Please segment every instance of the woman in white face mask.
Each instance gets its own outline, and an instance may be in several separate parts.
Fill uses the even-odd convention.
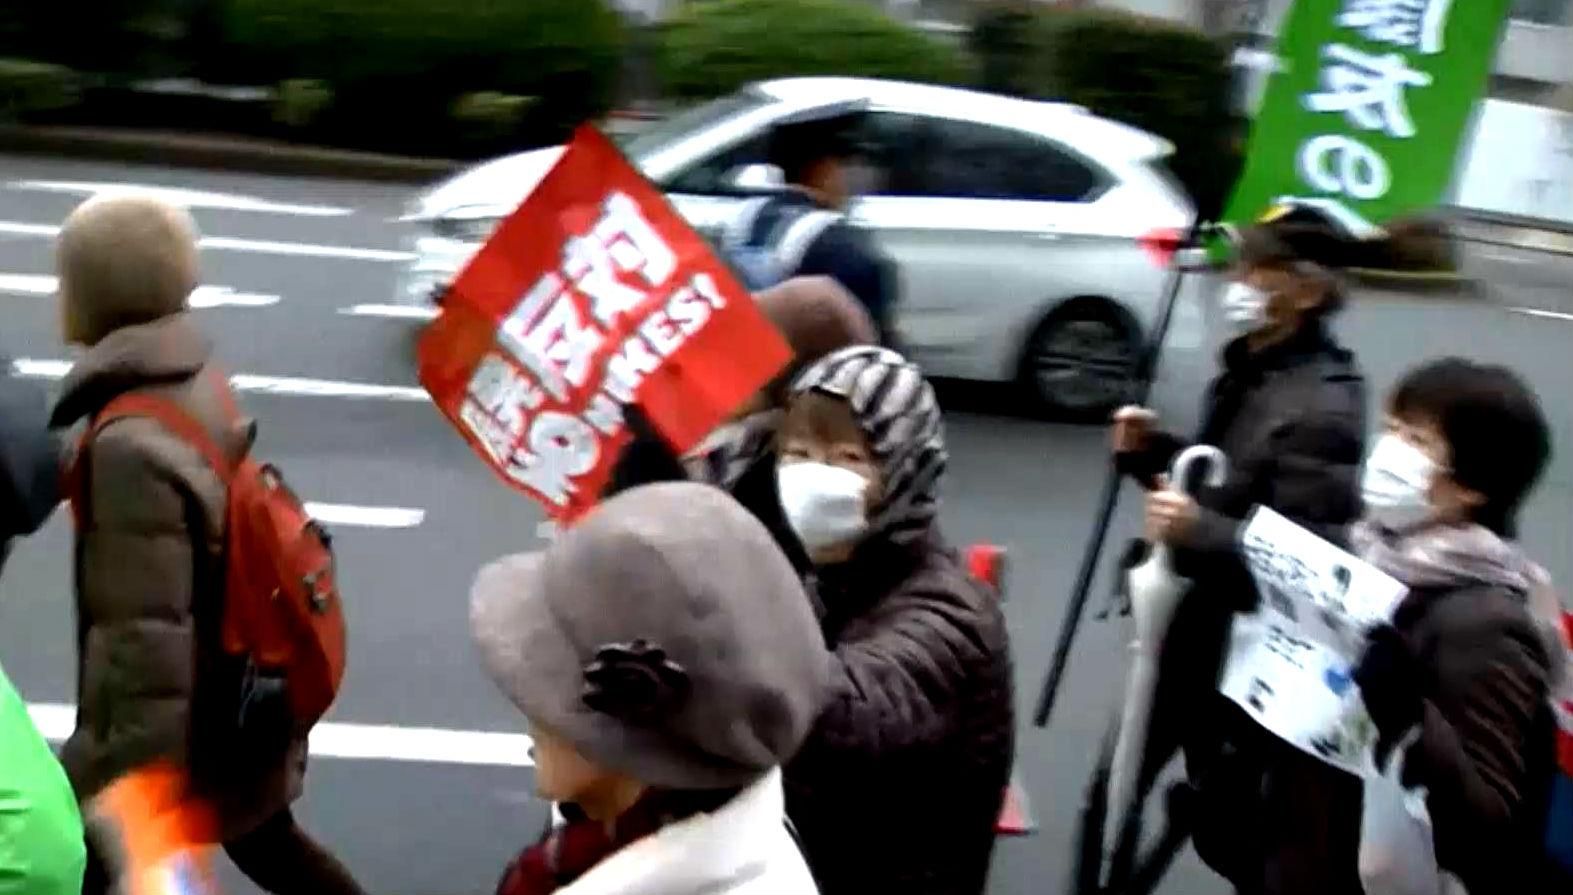
[[[1439,864],[1474,893],[1568,891],[1550,887],[1542,835],[1553,740],[1546,718],[1548,693],[1565,679],[1560,610],[1547,573],[1513,540],[1519,509],[1551,456],[1549,428],[1534,394],[1508,369],[1447,358],[1409,372],[1388,401],[1386,429],[1371,450],[1361,475],[1366,514],[1351,536],[1357,553],[1411,588],[1390,626],[1375,631],[1355,679],[1380,733],[1379,754],[1417,728],[1421,736],[1404,761],[1406,783],[1426,788]],[[1344,822],[1357,830],[1358,813]]]
[[[628,409],[630,427],[635,437],[619,458],[602,498],[652,482],[693,480],[725,489],[767,527],[801,573],[810,565],[785,519],[777,498],[774,446],[790,384],[799,372],[829,354],[848,346],[873,344],[878,334],[874,323],[856,299],[828,277],[796,277],[755,295],[759,308],[788,342],[794,356],[788,367],[685,456],[678,456],[635,406]]]
[[[979,895],[985,887],[998,812],[1011,769],[1014,725],[1011,667],[1006,629],[997,599],[973,582],[937,530],[939,490],[947,459],[940,412],[932,389],[916,367],[888,349],[858,346],[833,353],[805,371],[793,384],[777,445],[779,498],[787,520],[810,559],[824,634],[833,653],[831,693],[808,741],[786,772],[788,807],[825,895],[904,892],[928,895]]]

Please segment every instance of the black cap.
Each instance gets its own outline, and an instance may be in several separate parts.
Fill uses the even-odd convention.
[[[824,159],[839,159],[850,158],[860,153],[855,137],[855,129],[861,118],[861,113],[849,113],[835,117],[781,123],[772,129],[768,139],[767,159],[790,173],[799,170],[805,165]]]
[[[1257,222],[1237,233],[1238,260],[1249,266],[1276,266],[1307,262],[1334,269],[1345,269],[1355,266],[1369,253],[1371,242],[1355,232],[1336,216],[1315,204],[1287,203],[1277,206]]]

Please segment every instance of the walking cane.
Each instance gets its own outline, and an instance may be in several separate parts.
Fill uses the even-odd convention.
[[[1088,542],[1060,631],[1050,665],[1037,702],[1034,723],[1039,729],[1046,726],[1053,710],[1072,647],[1085,612],[1094,578],[1121,490],[1121,475],[1112,460],[1104,481],[1099,511]],[[1186,267],[1180,251],[1176,251],[1172,259],[1159,316],[1130,380],[1129,399],[1132,403],[1145,404],[1150,394],[1158,362],[1185,279]],[[1194,247],[1210,226],[1197,221],[1184,238],[1178,248]]]

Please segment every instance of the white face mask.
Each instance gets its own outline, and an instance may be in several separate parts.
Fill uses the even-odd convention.
[[[1385,528],[1396,531],[1411,529],[1427,521],[1434,514],[1429,502],[1429,494],[1436,471],[1436,463],[1421,450],[1397,435],[1389,433],[1381,436],[1371,450],[1364,464],[1361,485],[1366,517]]]
[[[799,462],[780,465],[776,471],[780,501],[788,522],[810,555],[855,541],[867,528],[865,497],[870,483],[865,477],[849,470],[817,462]]]
[[[1268,293],[1248,283],[1237,281],[1229,284],[1221,299],[1221,307],[1224,318],[1232,331],[1238,334],[1246,334],[1262,328],[1267,322]]]

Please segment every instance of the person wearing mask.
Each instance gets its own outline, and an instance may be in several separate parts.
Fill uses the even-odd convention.
[[[1145,794],[1176,750],[1183,747],[1192,798],[1174,801],[1186,809],[1174,820],[1191,831],[1198,855],[1244,895],[1361,895],[1353,863],[1341,860],[1357,841],[1334,841],[1330,819],[1359,808],[1360,784],[1273,738],[1215,691],[1233,613],[1254,609],[1258,595],[1237,545],[1240,525],[1254,506],[1264,505],[1338,544],[1359,512],[1358,474],[1365,440],[1365,386],[1351,354],[1336,342],[1328,323],[1343,304],[1343,292],[1330,266],[1348,250],[1342,237],[1323,224],[1290,218],[1253,226],[1240,235],[1238,267],[1222,298],[1222,313],[1236,334],[1222,350],[1222,370],[1209,389],[1195,443],[1217,446],[1228,458],[1228,478],[1216,489],[1197,482],[1189,495],[1164,475],[1185,440],[1156,429],[1154,414],[1143,408],[1124,408],[1115,417],[1113,444],[1117,466],[1150,490],[1146,499],[1146,540],[1170,545],[1175,571],[1193,583],[1177,610],[1161,649],[1145,767],[1137,789]]]
[[[801,571],[809,566],[782,514],[776,488],[774,441],[790,383],[802,369],[832,352],[853,345],[867,345],[877,342],[877,330],[864,308],[833,279],[821,276],[792,278],[755,296],[759,308],[781,334],[794,355],[788,366],[685,457],[677,457],[635,406],[626,411],[635,436],[620,458],[604,493],[608,496],[649,482],[690,479],[724,488],[764,523]]]
[[[83,824],[72,788],[53,752],[32,722],[26,704],[0,667],[0,895],[76,895],[80,892],[85,862]],[[7,373],[0,373],[0,538],[0,566],[13,540],[33,533],[43,525],[60,503],[60,448],[47,429],[48,402],[41,388]]]
[[[728,247],[762,247],[768,249],[779,277],[826,276],[833,278],[863,305],[876,325],[880,344],[892,345],[895,334],[894,315],[898,284],[893,262],[876,246],[870,236],[847,221],[844,212],[863,187],[854,160],[858,155],[851,133],[858,121],[856,116],[787,124],[774,129],[767,140],[766,161],[781,170],[788,189],[748,202],[728,227],[725,242]]]
[[[787,804],[824,893],[834,895],[898,892],[908,895],[978,895],[985,890],[996,826],[1015,751],[1012,664],[1006,628],[997,599],[971,578],[939,531],[937,517],[947,457],[941,415],[932,389],[917,367],[889,349],[864,346],[838,350],[809,367],[793,382],[777,440],[777,481],[784,515],[808,559],[823,636],[833,653],[830,688],[805,746],[786,767]]]
[[[815,882],[786,822],[780,765],[797,750],[821,702],[829,661],[801,582],[761,525],[719,488],[673,481],[631,489],[599,505],[540,552],[506,557],[481,570],[471,593],[471,628],[487,673],[527,718],[534,742],[535,783],[542,797],[558,802],[564,819],[508,867],[497,891],[503,895],[816,895]]]
[[[1541,476],[1551,452],[1550,430],[1535,394],[1508,369],[1455,358],[1428,363],[1408,373],[1389,395],[1385,427],[1366,461],[1362,481],[1365,516],[1352,530],[1356,554],[1409,587],[1390,625],[1374,630],[1354,678],[1379,733],[1377,753],[1383,760],[1406,735],[1418,730],[1419,738],[1404,756],[1404,782],[1425,789],[1438,863],[1473,893],[1547,893],[1568,891],[1566,878],[1554,888],[1543,845],[1554,737],[1547,696],[1568,672],[1560,633],[1561,609],[1547,573],[1515,542],[1519,509]],[[1342,822],[1357,837],[1358,810]]]
[[[121,775],[159,760],[187,770],[200,795],[215,806],[227,854],[245,874],[267,891],[359,894],[359,888],[346,870],[297,826],[289,806],[301,794],[306,754],[304,738],[275,747],[250,741],[235,731],[241,682],[226,670],[218,630],[198,608],[216,605],[224,594],[221,556],[227,499],[224,485],[197,448],[150,418],[126,418],[111,423],[81,448],[75,463],[80,514],[75,553],[78,668],[77,724],[61,755],[79,800],[86,803]],[[137,391],[172,400],[209,430],[215,441],[238,456],[249,447],[253,427],[231,416],[233,397],[214,362],[211,344],[187,309],[187,298],[199,282],[195,224],[186,212],[146,197],[105,196],[87,200],[68,217],[58,240],[60,304],[65,341],[85,349],[63,382],[50,424],[59,430],[93,418],[115,397]],[[90,843],[84,893],[104,892],[109,886],[108,871]]]

